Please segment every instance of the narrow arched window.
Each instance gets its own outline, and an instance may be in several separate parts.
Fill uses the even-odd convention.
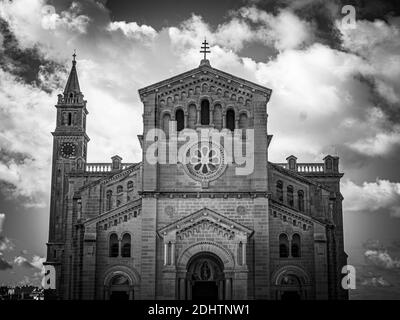
[[[276,184],[276,193],[278,201],[283,202],[283,182],[280,180],[278,180]]]
[[[118,257],[119,253],[119,249],[118,236],[114,233],[110,235],[109,242],[109,256],[112,257]]]
[[[68,125],[71,126],[72,124],[72,114],[70,113],[68,113]]]
[[[282,258],[287,258],[289,255],[289,243],[288,238],[286,234],[280,234],[279,239],[279,256]]]
[[[300,236],[299,234],[295,234],[292,236],[291,251],[291,256],[294,257],[299,257],[301,256],[301,252],[300,247],[301,249],[301,243]]]
[[[106,194],[106,210],[111,210],[112,208],[112,191],[110,190],[108,190]]]
[[[166,137],[170,136],[169,135],[169,125],[171,118],[170,114],[169,113],[165,113],[163,116],[162,121],[162,128],[164,132]]]
[[[123,237],[121,243],[122,249],[121,256],[124,257],[131,257],[131,238],[130,234],[125,233]]]
[[[289,206],[293,207],[294,205],[294,199],[293,192],[294,190],[292,185],[288,185],[290,186],[287,186],[287,202]]]
[[[300,190],[298,192],[298,210],[302,212],[304,212],[305,207],[304,200],[304,191]]]
[[[191,104],[188,109],[188,127],[192,129],[194,129],[197,123],[197,110],[195,105],[193,104]]]
[[[130,190],[132,190],[134,186],[133,181],[128,181],[127,185],[127,189]]]
[[[246,113],[241,113],[239,117],[239,129],[247,129],[248,127],[248,117]]]
[[[123,188],[120,184],[118,187],[117,185],[117,193],[122,193],[123,192]]]
[[[235,114],[234,110],[230,109],[229,109],[226,114],[226,128],[232,131],[234,131],[235,127]]]
[[[201,125],[209,125],[210,123],[210,112],[209,101],[205,99],[206,100],[202,100],[201,105]]]
[[[214,126],[217,130],[221,130],[223,125],[222,114],[222,108],[220,104],[216,104],[214,107],[214,112],[213,116]]]
[[[175,119],[177,123],[177,130],[178,132],[183,130],[184,128],[184,113],[182,109],[178,109],[175,114]]]

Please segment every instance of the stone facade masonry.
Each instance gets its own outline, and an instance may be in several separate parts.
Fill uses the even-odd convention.
[[[125,164],[119,156],[112,157],[111,163],[87,164],[86,103],[78,85],[65,90],[65,94],[59,96],[57,107],[57,124],[54,137],[50,224],[47,263],[57,268],[57,296],[61,299],[178,299],[186,300],[206,298],[225,299],[347,299],[347,294],[340,287],[340,267],[346,264],[343,242],[342,198],[339,183],[342,176],[338,168],[338,158],[327,156],[320,164],[300,164],[294,156],[289,157],[287,163],[276,164],[268,162],[268,147],[271,140],[267,126],[267,106],[272,90],[212,68],[207,60],[203,60],[198,68],[139,90],[139,94],[143,105],[143,134],[139,138],[143,152],[141,163]],[[254,165],[251,174],[237,175],[237,169],[241,167],[235,160],[213,178],[206,172],[184,163],[154,164],[146,160],[146,153],[149,147],[157,145],[159,152],[170,151],[163,143],[172,139],[169,132],[166,138],[147,139],[148,133],[155,128],[163,129],[170,120],[199,133],[203,130],[229,130],[233,128],[254,129]],[[70,77],[69,84],[78,82],[74,61]],[[66,124],[64,120],[69,112],[74,120]],[[189,173],[198,170],[196,175]]]

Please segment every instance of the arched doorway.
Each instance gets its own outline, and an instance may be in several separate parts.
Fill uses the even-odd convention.
[[[307,300],[310,296],[310,279],[303,269],[297,266],[285,266],[280,269],[274,273],[273,280],[276,292],[276,299],[281,300]]]
[[[192,300],[224,300],[224,276],[223,263],[218,256],[212,253],[198,253],[190,259],[187,268],[187,279],[189,294]]]
[[[286,275],[282,277],[280,285],[281,287],[280,293],[281,291],[280,299],[283,300],[287,300],[292,301],[301,300],[302,290],[301,282],[300,281],[296,275],[295,275],[289,274],[291,275]]]
[[[104,290],[103,292],[105,300],[133,300],[136,292],[140,295],[140,278],[136,270],[123,266],[119,265],[110,267],[105,273],[104,280]]]
[[[126,276],[122,275],[115,275],[111,280],[109,292],[110,292],[110,300],[132,300],[133,298],[133,290],[130,285],[129,280]]]

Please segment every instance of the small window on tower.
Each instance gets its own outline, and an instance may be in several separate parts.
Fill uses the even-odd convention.
[[[204,125],[209,125],[210,123],[210,112],[209,101],[205,99],[201,103],[201,124]]]
[[[235,114],[234,110],[230,109],[229,109],[226,114],[226,128],[232,131],[234,131],[235,127]]]
[[[175,119],[177,123],[177,130],[178,132],[183,130],[184,128],[184,113],[182,109],[178,109],[176,112],[175,117]]]

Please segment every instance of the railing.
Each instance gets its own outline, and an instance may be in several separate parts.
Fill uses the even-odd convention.
[[[301,173],[323,173],[324,171],[324,163],[298,163],[296,164],[296,168],[294,171]],[[289,164],[287,163],[277,163],[275,164],[289,170]]]
[[[104,172],[111,172],[112,170],[112,163],[87,163],[85,169],[86,172],[96,173],[99,172],[99,173]],[[132,163],[123,163],[122,165],[121,163],[122,170],[124,170],[134,164]]]

